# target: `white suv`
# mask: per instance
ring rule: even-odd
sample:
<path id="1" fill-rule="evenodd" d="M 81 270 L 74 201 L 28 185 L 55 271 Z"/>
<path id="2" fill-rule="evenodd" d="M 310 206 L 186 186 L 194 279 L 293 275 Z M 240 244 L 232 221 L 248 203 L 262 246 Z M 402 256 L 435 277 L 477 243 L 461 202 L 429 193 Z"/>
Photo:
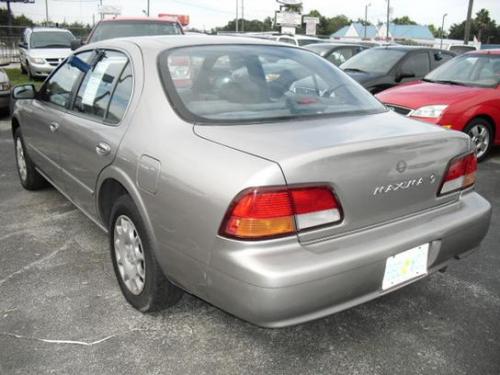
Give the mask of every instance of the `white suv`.
<path id="1" fill-rule="evenodd" d="M 71 52 L 71 41 L 75 40 L 74 35 L 69 30 L 56 28 L 30 28 L 25 30 L 23 37 L 23 41 L 19 44 L 20 52 L 20 63 L 22 73 L 27 73 L 29 77 L 44 77 L 51 73 Z"/>

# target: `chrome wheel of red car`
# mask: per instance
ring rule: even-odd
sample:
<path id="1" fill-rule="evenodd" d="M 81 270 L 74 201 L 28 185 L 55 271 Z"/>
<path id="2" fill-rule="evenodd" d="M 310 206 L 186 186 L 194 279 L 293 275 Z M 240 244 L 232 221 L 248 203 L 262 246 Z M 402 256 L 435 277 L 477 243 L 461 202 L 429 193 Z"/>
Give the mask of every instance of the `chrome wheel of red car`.
<path id="1" fill-rule="evenodd" d="M 474 144 L 476 149 L 476 153 L 478 160 L 484 159 L 488 152 L 490 148 L 491 142 L 491 129 L 489 124 L 484 120 L 480 119 L 476 119 L 469 124 L 465 131 L 471 138 Z"/>

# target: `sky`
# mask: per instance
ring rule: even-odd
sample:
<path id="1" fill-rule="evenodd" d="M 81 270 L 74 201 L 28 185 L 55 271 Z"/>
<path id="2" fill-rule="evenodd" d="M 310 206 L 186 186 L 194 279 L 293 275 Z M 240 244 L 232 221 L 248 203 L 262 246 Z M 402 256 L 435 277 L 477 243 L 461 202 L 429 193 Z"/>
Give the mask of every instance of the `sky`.
<path id="1" fill-rule="evenodd" d="M 216 26 L 222 26 L 235 17 L 236 7 L 236 0 L 150 0 L 150 15 L 161 13 L 189 14 L 191 19 L 190 26 L 208 30 Z M 440 27 L 443 14 L 448 13 L 445 23 L 445 30 L 453 23 L 460 23 L 466 18 L 468 0 L 391 0 L 392 17 L 408 16 L 420 24 L 433 24 Z M 49 15 L 50 20 L 56 22 L 65 21 L 69 22 L 78 21 L 86 23 L 92 23 L 93 15 L 97 18 L 97 8 L 100 0 L 35 0 L 35 4 L 13 3 L 12 8 L 15 15 L 23 14 L 35 20 L 40 21 L 45 19 L 45 2 L 48 1 Z M 372 3 L 368 10 L 368 19 L 373 23 L 385 20 L 387 4 L 386 0 L 303 0 L 304 14 L 313 9 L 319 10 L 321 14 L 331 17 L 337 15 L 343 14 L 353 19 L 364 18 L 365 4 Z M 278 9 L 278 3 L 274 0 L 245 0 L 245 19 L 262 19 L 268 16 L 274 16 L 274 11 Z M 123 15 L 134 16 L 141 15 L 143 10 L 147 8 L 147 0 L 102 0 L 103 4 L 121 6 Z M 483 8 L 490 10 L 490 16 L 500 24 L 500 0 L 474 0 L 474 13 Z M 5 3 L 1 3 L 3 8 L 7 7 Z"/>

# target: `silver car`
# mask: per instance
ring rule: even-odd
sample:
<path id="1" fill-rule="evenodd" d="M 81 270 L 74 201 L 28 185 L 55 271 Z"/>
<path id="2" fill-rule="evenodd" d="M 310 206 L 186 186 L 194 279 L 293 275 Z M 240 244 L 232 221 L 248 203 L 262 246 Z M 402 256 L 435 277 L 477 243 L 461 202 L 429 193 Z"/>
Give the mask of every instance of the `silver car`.
<path id="1" fill-rule="evenodd" d="M 313 52 L 264 40 L 223 37 L 169 36 L 111 40 L 84 46 L 60 66 L 36 93 L 31 85 L 15 87 L 12 126 L 20 181 L 27 190 L 39 189 L 49 181 L 109 235 L 112 260 L 120 288 L 129 303 L 144 313 L 175 304 L 185 290 L 239 317 L 261 326 L 282 327 L 319 318 L 384 295 L 448 266 L 453 261 L 478 248 L 487 231 L 491 213 L 490 204 L 474 190 L 477 163 L 469 137 L 461 133 L 407 119 L 391 112 L 348 76 Z"/>

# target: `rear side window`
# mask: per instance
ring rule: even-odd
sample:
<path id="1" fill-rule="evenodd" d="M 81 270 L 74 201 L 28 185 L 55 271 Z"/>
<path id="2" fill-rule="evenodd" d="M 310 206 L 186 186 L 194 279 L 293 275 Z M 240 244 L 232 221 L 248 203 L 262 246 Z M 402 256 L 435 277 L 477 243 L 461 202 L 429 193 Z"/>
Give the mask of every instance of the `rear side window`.
<path id="1" fill-rule="evenodd" d="M 422 77 L 426 75 L 430 70 L 429 54 L 426 52 L 420 52 L 416 53 L 410 53 L 406 59 L 403 63 L 401 67 L 401 71 L 412 73 L 414 73 L 416 77 Z"/>
<path id="2" fill-rule="evenodd" d="M 107 115 L 106 116 L 106 121 L 115 124 L 120 122 L 125 112 L 131 97 L 133 84 L 132 70 L 129 62 L 122 73 L 117 84 L 114 92 L 111 99 Z"/>
<path id="3" fill-rule="evenodd" d="M 83 80 L 77 93 L 74 104 L 73 110 L 80 113 L 99 119 L 103 119 L 107 111 L 113 90 L 128 60 L 124 54 L 113 51 L 105 51 L 92 69 L 88 71 Z"/>
<path id="4" fill-rule="evenodd" d="M 189 121 L 225 123 L 257 122 L 293 118 L 352 113 L 370 113 L 384 111 L 383 106 L 367 92 L 354 83 L 350 79 L 324 59 L 317 55 L 302 49 L 261 45 L 216 45 L 212 46 L 194 46 L 165 51 L 159 58 L 160 71 L 169 96 L 179 114 Z"/>

